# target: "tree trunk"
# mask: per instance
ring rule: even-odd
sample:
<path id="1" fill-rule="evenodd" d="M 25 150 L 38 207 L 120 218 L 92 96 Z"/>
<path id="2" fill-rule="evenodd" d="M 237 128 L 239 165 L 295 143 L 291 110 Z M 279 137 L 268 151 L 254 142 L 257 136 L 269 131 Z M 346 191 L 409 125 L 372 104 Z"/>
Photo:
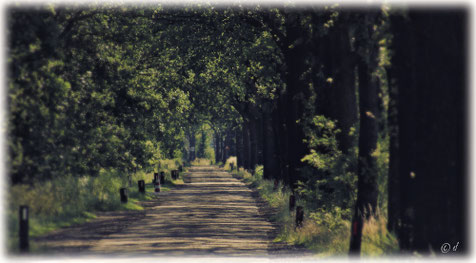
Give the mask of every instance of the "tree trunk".
<path id="1" fill-rule="evenodd" d="M 466 198 L 466 127 L 466 99 L 467 47 L 466 30 L 468 14 L 464 9 L 447 9 L 443 11 L 426 12 L 422 10 L 411 10 L 405 18 L 398 15 L 392 16 L 391 24 L 394 35 L 394 57 L 392 63 L 398 91 L 399 155 L 399 173 L 401 197 L 401 226 L 399 235 L 401 248 L 409 252 L 416 251 L 421 254 L 427 254 L 432 250 L 439 254 L 442 244 L 447 243 L 453 248 L 458 245 L 452 254 L 467 251 Z"/>
<path id="2" fill-rule="evenodd" d="M 232 135 L 229 129 L 225 132 L 225 136 L 223 146 L 223 163 L 225 163 L 231 155 L 232 141 Z"/>
<path id="3" fill-rule="evenodd" d="M 259 165 L 263 165 L 264 163 L 264 139 L 263 134 L 264 136 L 263 125 L 263 115 L 261 112 L 258 119 L 257 117 L 256 125 L 257 131 L 257 164 Z"/>
<path id="4" fill-rule="evenodd" d="M 279 170 L 280 176 L 284 183 L 289 186 L 290 185 L 289 168 L 289 163 L 287 159 L 288 140 L 286 122 L 286 99 L 284 95 L 281 95 L 278 101 L 277 109 L 274 113 L 274 119 L 275 117 L 274 123 L 276 135 L 276 140 L 275 138 L 277 149 L 278 158 L 279 164 L 278 168 Z"/>
<path id="5" fill-rule="evenodd" d="M 195 151 L 196 153 L 196 139 L 194 131 L 189 134 L 190 150 L 189 157 L 189 161 L 191 161 L 195 160 L 196 156 Z"/>
<path id="6" fill-rule="evenodd" d="M 215 163 L 217 163 L 218 164 L 221 160 L 221 155 L 222 157 L 221 150 L 221 137 L 220 133 L 216 131 L 215 134 Z"/>
<path id="7" fill-rule="evenodd" d="M 253 172 L 258 162 L 258 138 L 257 123 L 256 119 L 252 118 L 251 117 L 249 123 L 250 143 L 250 168 Z"/>
<path id="8" fill-rule="evenodd" d="M 249 126 L 249 122 L 246 118 L 243 123 L 243 165 L 246 170 L 249 170 L 251 167 L 251 148 L 250 143 Z"/>
<path id="9" fill-rule="evenodd" d="M 237 156 L 236 141 L 236 135 L 237 131 L 235 127 L 232 131 L 231 129 L 229 133 L 230 143 L 230 148 L 229 155 L 232 156 Z"/>
<path id="10" fill-rule="evenodd" d="M 378 121 L 375 114 L 378 110 L 378 93 L 377 86 L 374 80 L 371 80 L 371 70 L 362 57 L 359 63 L 358 69 L 359 85 L 360 124 L 359 143 L 358 170 L 358 180 L 357 197 L 354 214 L 352 222 L 350 250 L 350 253 L 354 255 L 360 255 L 361 247 L 361 241 L 363 224 L 370 216 L 374 214 L 377 207 L 378 190 L 377 179 L 376 159 L 372 154 L 377 147 L 378 131 Z M 366 53 L 371 60 L 375 59 L 377 50 L 372 47 Z"/>
<path id="11" fill-rule="evenodd" d="M 398 176 L 399 158 L 398 153 L 399 149 L 398 140 L 398 115 L 397 111 L 398 101 L 398 94 L 396 88 L 393 84 L 391 70 L 387 70 L 387 78 L 389 89 L 388 123 L 388 130 L 390 139 L 389 152 L 389 163 L 388 186 L 388 222 L 387 226 L 388 230 L 398 235 L 399 231 L 398 223 L 400 218 L 400 192 L 399 194 L 400 184 Z"/>
<path id="12" fill-rule="evenodd" d="M 235 134 L 236 138 L 235 143 L 236 143 L 236 147 L 237 165 L 239 167 L 244 167 L 244 152 L 243 133 L 243 129 L 242 127 L 238 127 Z"/>
<path id="13" fill-rule="evenodd" d="M 303 78 L 303 74 L 308 70 L 309 66 L 306 62 L 306 59 L 309 55 L 309 49 L 304 39 L 302 39 L 305 34 L 300 19 L 300 12 L 294 14 L 290 14 L 286 20 L 287 43 L 291 44 L 283 52 L 287 70 L 286 71 L 285 79 L 287 89 L 285 94 L 286 102 L 286 122 L 288 146 L 287 149 L 287 159 L 289 167 L 288 173 L 290 186 L 294 189 L 296 187 L 296 183 L 300 178 L 301 169 L 303 165 L 301 160 L 307 152 L 307 146 L 304 142 L 304 134 L 302 124 L 298 123 L 303 115 L 303 99 L 306 93 L 305 89 L 309 88 L 306 81 Z"/>
<path id="14" fill-rule="evenodd" d="M 279 179 L 277 172 L 278 168 L 277 167 L 277 160 L 275 142 L 275 136 L 273 128 L 273 116 L 271 113 L 271 105 L 263 105 L 264 110 L 263 111 L 262 125 L 263 135 L 263 158 L 264 166 L 263 177 L 266 179 L 270 179 L 274 178 Z M 270 102 L 266 104 L 271 104 Z"/>
<path id="15" fill-rule="evenodd" d="M 315 45 L 314 51 L 318 60 L 323 67 L 316 67 L 324 72 L 324 77 L 316 80 L 317 105 L 316 110 L 317 114 L 323 115 L 337 122 L 337 127 L 342 131 L 337 134 L 338 147 L 343 153 L 347 153 L 354 144 L 354 140 L 353 136 L 349 135 L 350 130 L 356 123 L 358 119 L 357 114 L 357 103 L 355 83 L 355 67 L 349 34 L 349 27 L 350 21 L 348 12 L 342 10 L 339 20 L 336 25 L 330 28 L 329 33 L 325 36 L 314 40 Z M 318 19 L 315 23 L 321 23 Z"/>

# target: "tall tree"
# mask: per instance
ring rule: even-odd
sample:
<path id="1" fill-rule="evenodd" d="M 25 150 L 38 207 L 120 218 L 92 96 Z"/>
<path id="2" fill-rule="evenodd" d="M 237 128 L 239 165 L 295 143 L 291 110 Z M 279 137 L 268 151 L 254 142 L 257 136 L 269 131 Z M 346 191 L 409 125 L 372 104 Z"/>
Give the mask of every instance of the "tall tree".
<path id="1" fill-rule="evenodd" d="M 467 51 L 467 40 L 466 36 L 468 12 L 460 8 L 430 12 L 410 9 L 406 14 L 396 13 L 392 15 L 393 48 L 392 71 L 398 90 L 398 168 L 400 188 L 400 214 L 399 236 L 400 248 L 405 251 L 427 254 L 433 251 L 440 251 L 442 244 L 448 243 L 459 252 L 467 251 L 467 236 L 465 231 L 467 210 L 465 199 L 467 191 L 465 186 L 466 172 L 466 145 L 464 141 L 466 137 L 466 110 L 467 61 L 465 55 Z"/>
<path id="2" fill-rule="evenodd" d="M 350 253 L 354 255 L 360 255 L 361 245 L 362 229 L 365 222 L 372 215 L 376 214 L 378 193 L 377 176 L 376 158 L 373 154 L 377 147 L 378 131 L 378 121 L 376 117 L 378 110 L 378 88 L 376 78 L 371 75 L 375 71 L 377 64 L 378 50 L 377 41 L 373 39 L 373 28 L 376 23 L 377 12 L 368 12 L 357 14 L 360 27 L 356 32 L 356 47 L 359 53 L 358 70 L 359 103 L 360 115 L 359 149 L 358 160 L 358 175 L 357 196 L 352 223 L 350 247 Z"/>

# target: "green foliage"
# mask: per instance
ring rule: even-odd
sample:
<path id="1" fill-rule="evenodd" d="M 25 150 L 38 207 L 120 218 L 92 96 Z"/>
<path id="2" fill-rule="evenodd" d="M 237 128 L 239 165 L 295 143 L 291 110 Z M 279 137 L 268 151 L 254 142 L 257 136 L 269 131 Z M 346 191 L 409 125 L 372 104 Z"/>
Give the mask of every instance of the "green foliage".
<path id="1" fill-rule="evenodd" d="M 306 140 L 311 150 L 311 154 L 305 156 L 302 160 L 310 165 L 319 169 L 324 169 L 333 165 L 336 159 L 341 154 L 338 149 L 336 135 L 341 131 L 336 127 L 336 123 L 322 115 L 318 115 L 313 118 L 311 123 L 306 127 L 305 132 L 308 137 Z"/>
<path id="2" fill-rule="evenodd" d="M 351 215 L 351 208 L 343 209 L 339 207 L 335 207 L 329 211 L 322 208 L 317 209 L 315 212 L 311 212 L 309 216 L 310 219 L 320 226 L 324 227 L 326 229 L 330 232 L 340 231 L 342 228 L 348 229 L 348 226 L 343 219 L 347 219 L 347 221 L 350 221 Z"/>
<path id="3" fill-rule="evenodd" d="M 340 131 L 336 126 L 335 122 L 323 116 L 315 116 L 310 124 L 305 129 L 308 139 L 306 140 L 310 149 L 310 153 L 302 158 L 302 161 L 310 165 L 303 168 L 302 173 L 302 177 L 307 179 L 298 182 L 297 192 L 311 205 L 313 209 L 324 209 L 328 210 L 341 209 L 348 209 L 352 205 L 355 198 L 357 177 L 355 172 L 357 153 L 355 148 L 347 154 L 343 154 L 338 148 L 336 136 Z"/>
<path id="4" fill-rule="evenodd" d="M 398 241 L 396 237 L 393 233 L 388 232 L 387 227 L 386 228 L 387 222 L 386 217 L 379 215 L 381 216 L 373 216 L 364 224 L 362 240 L 362 254 L 366 256 L 379 256 L 393 254 L 399 252 L 399 246 Z"/>
<path id="5" fill-rule="evenodd" d="M 25 182 L 33 178 L 44 179 L 67 175 L 79 176 L 84 175 L 98 176 L 102 169 L 132 170 L 153 167 L 158 159 L 180 157 L 184 134 L 180 125 L 191 109 L 188 94 L 181 86 L 171 85 L 170 79 L 180 79 L 177 73 L 181 63 L 171 63 L 177 50 L 166 48 L 155 57 L 156 61 L 144 61 L 143 54 L 151 49 L 150 43 L 160 37 L 152 33 L 151 20 L 147 16 L 152 10 L 139 12 L 132 9 L 111 9 L 87 8 L 80 10 L 53 7 L 48 9 L 39 8 L 30 10 L 15 8 L 8 9 L 10 40 L 8 63 L 9 71 L 8 92 L 10 117 L 9 122 L 9 143 L 11 164 L 10 177 L 14 183 Z M 162 63 L 171 65 L 158 75 L 149 68 L 151 63 Z M 172 32 L 177 28 L 171 27 Z"/>
<path id="6" fill-rule="evenodd" d="M 233 163 L 234 167 L 235 170 L 237 166 L 237 157 L 235 156 L 230 156 L 226 161 L 224 165 L 224 169 L 226 170 L 230 170 L 231 168 L 231 163 Z"/>
<path id="7" fill-rule="evenodd" d="M 210 159 L 213 163 L 215 154 L 214 155 L 214 150 L 212 146 L 213 131 L 209 126 L 208 124 L 204 124 L 200 129 L 196 137 L 196 141 L 198 141 L 197 152 L 197 158 Z"/>
<path id="8" fill-rule="evenodd" d="M 197 149 L 197 157 L 200 158 L 206 158 L 205 154 L 207 143 L 207 137 L 204 130 L 202 130 L 200 134 L 198 139 L 199 143 Z"/>

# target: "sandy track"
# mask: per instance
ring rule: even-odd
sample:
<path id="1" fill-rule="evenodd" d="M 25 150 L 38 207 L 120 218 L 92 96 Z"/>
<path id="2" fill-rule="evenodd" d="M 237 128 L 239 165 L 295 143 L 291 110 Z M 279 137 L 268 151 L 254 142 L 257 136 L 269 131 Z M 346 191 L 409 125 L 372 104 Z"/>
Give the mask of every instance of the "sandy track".
<path id="1" fill-rule="evenodd" d="M 276 228 L 268 219 L 264 205 L 246 185 L 226 172 L 213 166 L 198 166 L 190 168 L 188 173 L 183 174 L 186 184 L 170 191 L 160 193 L 159 199 L 147 203 L 147 209 L 143 212 L 131 212 L 105 214 L 85 225 L 71 228 L 64 233 L 56 233 L 57 237 L 51 235 L 38 240 L 50 250 L 67 253 L 80 252 L 87 254 L 126 255 L 134 256 L 139 255 L 149 256 L 158 254 L 172 256 L 226 255 L 235 256 L 262 256 L 279 253 L 301 253 L 296 250 L 272 242 L 276 234 Z M 104 228 L 94 229 L 95 224 L 103 224 Z"/>

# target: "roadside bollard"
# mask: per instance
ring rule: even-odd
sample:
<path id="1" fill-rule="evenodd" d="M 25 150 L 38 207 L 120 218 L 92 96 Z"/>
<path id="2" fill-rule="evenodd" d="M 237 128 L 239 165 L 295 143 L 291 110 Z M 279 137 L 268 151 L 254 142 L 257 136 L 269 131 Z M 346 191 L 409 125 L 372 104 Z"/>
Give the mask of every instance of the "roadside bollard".
<path id="1" fill-rule="evenodd" d="M 273 190 L 277 190 L 278 186 L 279 186 L 279 182 L 278 179 L 275 179 L 274 181 Z"/>
<path id="2" fill-rule="evenodd" d="M 179 167 L 179 172 L 182 172 L 183 170 L 183 166 L 181 164 Z"/>
<path id="3" fill-rule="evenodd" d="M 160 181 L 159 180 L 159 173 L 157 172 L 158 173 L 154 172 L 154 178 L 153 183 Z"/>
<path id="4" fill-rule="evenodd" d="M 162 170 L 160 173 L 160 183 L 161 185 L 165 184 L 165 174 Z"/>
<path id="5" fill-rule="evenodd" d="M 29 208 L 28 206 L 22 205 L 19 210 L 19 248 L 21 252 L 27 252 L 29 249 Z"/>
<path id="6" fill-rule="evenodd" d="M 127 203 L 128 201 L 127 192 L 127 188 L 121 188 L 120 191 L 120 198 L 122 203 Z"/>
<path id="7" fill-rule="evenodd" d="M 161 188 L 160 181 L 158 180 L 154 182 L 155 193 L 156 192 L 160 192 Z"/>
<path id="8" fill-rule="evenodd" d="M 289 210 L 292 211 L 294 210 L 295 206 L 295 201 L 296 203 L 295 196 L 293 193 L 289 198 Z"/>
<path id="9" fill-rule="evenodd" d="M 145 193 L 145 184 L 144 180 L 139 180 L 138 183 L 139 192 L 141 193 Z"/>
<path id="10" fill-rule="evenodd" d="M 301 206 L 297 206 L 296 213 L 296 227 L 302 227 L 303 220 L 304 214 L 303 207 Z"/>

